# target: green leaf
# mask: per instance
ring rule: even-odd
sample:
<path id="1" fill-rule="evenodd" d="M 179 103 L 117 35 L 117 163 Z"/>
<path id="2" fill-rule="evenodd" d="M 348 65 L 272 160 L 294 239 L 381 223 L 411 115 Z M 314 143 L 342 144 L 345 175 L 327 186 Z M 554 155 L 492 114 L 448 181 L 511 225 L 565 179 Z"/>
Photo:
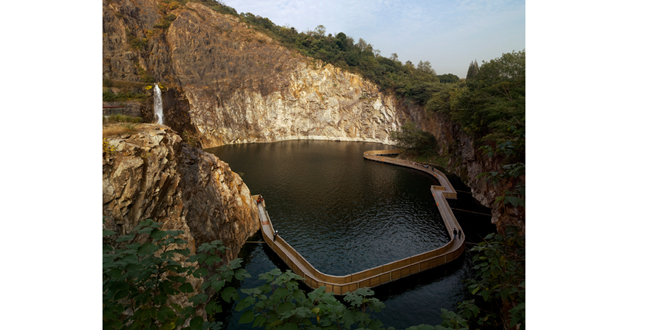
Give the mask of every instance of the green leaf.
<path id="1" fill-rule="evenodd" d="M 505 199 L 504 204 L 506 204 L 510 202 L 512 205 L 512 206 L 516 207 L 518 206 L 520 202 L 520 198 L 513 196 L 507 196 Z"/>
<path id="2" fill-rule="evenodd" d="M 195 291 L 190 283 L 184 283 L 179 287 L 179 291 L 180 291 L 184 293 L 192 293 Z"/>
<path id="3" fill-rule="evenodd" d="M 289 322 L 284 325 L 283 330 L 297 330 L 298 328 L 296 324 Z"/>
<path id="4" fill-rule="evenodd" d="M 289 302 L 283 302 L 279 304 L 277 309 L 278 313 L 284 313 L 292 310 L 294 307 L 293 303 Z"/>
<path id="5" fill-rule="evenodd" d="M 208 275 L 208 270 L 204 268 L 200 268 L 196 270 L 191 274 L 195 277 L 198 278 L 200 278 Z"/>
<path id="6" fill-rule="evenodd" d="M 490 291 L 486 290 L 485 290 L 483 291 L 482 291 L 480 295 L 484 298 L 484 301 L 488 301 L 490 297 Z"/>
<path id="7" fill-rule="evenodd" d="M 108 230 L 103 230 L 103 237 L 111 236 L 112 235 L 116 234 L 116 232 Z"/>
<path id="8" fill-rule="evenodd" d="M 236 289 L 232 287 L 226 287 L 222 292 L 222 299 L 228 303 L 232 302 L 231 301 L 231 297 L 234 301 L 235 300 L 239 299 L 239 297 Z"/>
<path id="9" fill-rule="evenodd" d="M 189 299 L 190 302 L 193 302 L 194 305 L 205 303 L 208 299 L 207 295 L 203 293 L 200 293 L 190 298 Z"/>
<path id="10" fill-rule="evenodd" d="M 275 327 L 275 326 L 283 324 L 283 321 L 281 320 L 277 320 L 269 324 L 269 327 Z"/>
<path id="11" fill-rule="evenodd" d="M 208 265 L 212 265 L 217 262 L 220 262 L 221 260 L 222 259 L 217 256 L 209 256 L 204 262 Z"/>
<path id="12" fill-rule="evenodd" d="M 240 268 L 235 271 L 235 278 L 238 280 L 242 280 L 245 278 L 251 277 L 251 275 L 244 269 Z"/>
<path id="13" fill-rule="evenodd" d="M 212 301 L 208 303 L 205 309 L 208 314 L 213 314 L 219 311 L 221 311 L 221 307 L 216 301 Z"/>
<path id="14" fill-rule="evenodd" d="M 263 316 L 258 316 L 253 323 L 252 327 L 259 327 L 263 326 L 267 319 Z"/>
<path id="15" fill-rule="evenodd" d="M 195 316 L 190 322 L 190 329 L 195 330 L 202 330 L 202 326 L 204 322 L 203 318 L 200 316 Z"/>
<path id="16" fill-rule="evenodd" d="M 251 323 L 253 320 L 255 316 L 253 312 L 250 310 L 248 310 L 244 312 L 241 317 L 239 323 Z"/>

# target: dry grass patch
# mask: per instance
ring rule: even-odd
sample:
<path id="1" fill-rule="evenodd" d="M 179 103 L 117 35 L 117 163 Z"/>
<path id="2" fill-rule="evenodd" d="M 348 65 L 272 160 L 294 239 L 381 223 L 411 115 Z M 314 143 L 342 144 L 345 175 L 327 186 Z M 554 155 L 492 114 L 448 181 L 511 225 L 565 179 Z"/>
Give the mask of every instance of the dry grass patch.
<path id="1" fill-rule="evenodd" d="M 120 123 L 118 124 L 110 124 L 103 127 L 103 137 L 113 136 L 123 134 L 131 133 L 135 133 L 139 131 L 139 124 L 133 123 Z"/>

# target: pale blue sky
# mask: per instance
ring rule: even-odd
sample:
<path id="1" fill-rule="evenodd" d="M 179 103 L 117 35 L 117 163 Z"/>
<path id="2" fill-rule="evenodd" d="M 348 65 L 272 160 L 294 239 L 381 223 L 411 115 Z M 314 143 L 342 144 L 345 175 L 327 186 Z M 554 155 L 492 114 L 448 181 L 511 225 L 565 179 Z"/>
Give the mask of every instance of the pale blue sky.
<path id="1" fill-rule="evenodd" d="M 422 60 L 429 61 L 438 74 L 452 73 L 464 78 L 471 61 L 491 60 L 511 51 L 525 49 L 525 2 L 514 0 L 465 0 L 453 1 L 435 0 L 423 1 L 401 0 L 233 0 L 224 0 L 224 3 L 236 9 L 238 13 L 248 12 L 268 18 L 278 25 L 294 27 L 300 32 L 315 29 L 317 25 L 325 25 L 328 34 L 342 32 L 358 41 L 360 37 L 381 51 L 381 56 L 388 57 L 396 52 L 402 62 L 409 60 L 416 65 Z"/>

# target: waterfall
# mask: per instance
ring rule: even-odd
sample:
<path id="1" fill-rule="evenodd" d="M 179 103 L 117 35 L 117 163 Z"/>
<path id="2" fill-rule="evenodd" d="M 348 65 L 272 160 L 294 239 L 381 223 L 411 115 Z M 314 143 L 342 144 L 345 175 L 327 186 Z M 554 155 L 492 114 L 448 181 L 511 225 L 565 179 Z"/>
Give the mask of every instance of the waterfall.
<path id="1" fill-rule="evenodd" d="M 154 112 L 158 119 L 157 123 L 159 124 L 163 124 L 163 112 L 161 95 L 161 91 L 157 84 L 155 84 L 154 91 Z"/>

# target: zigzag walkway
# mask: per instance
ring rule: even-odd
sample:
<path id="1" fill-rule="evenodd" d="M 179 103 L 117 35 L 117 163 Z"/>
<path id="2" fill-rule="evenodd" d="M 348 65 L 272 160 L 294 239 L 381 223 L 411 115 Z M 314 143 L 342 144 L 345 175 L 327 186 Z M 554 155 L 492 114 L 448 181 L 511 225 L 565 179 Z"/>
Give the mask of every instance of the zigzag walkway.
<path id="1" fill-rule="evenodd" d="M 442 247 L 413 256 L 355 273 L 343 276 L 337 276 L 325 274 L 317 270 L 279 235 L 274 238 L 274 230 L 264 202 L 257 204 L 261 224 L 262 234 L 266 243 L 295 273 L 304 278 L 304 283 L 314 289 L 324 285 L 327 292 L 332 292 L 338 296 L 362 287 L 373 287 L 393 281 L 419 272 L 445 264 L 458 258 L 464 251 L 465 235 L 448 204 L 447 198 L 456 199 L 456 192 L 444 174 L 436 169 L 415 165 L 411 162 L 383 156 L 399 154 L 402 150 L 377 150 L 375 151 L 366 151 L 363 155 L 365 159 L 413 168 L 427 173 L 436 177 L 442 186 L 431 185 L 431 190 L 451 240 Z M 462 232 L 460 237 L 453 237 L 453 229 Z M 257 200 L 258 194 L 252 197 Z"/>

